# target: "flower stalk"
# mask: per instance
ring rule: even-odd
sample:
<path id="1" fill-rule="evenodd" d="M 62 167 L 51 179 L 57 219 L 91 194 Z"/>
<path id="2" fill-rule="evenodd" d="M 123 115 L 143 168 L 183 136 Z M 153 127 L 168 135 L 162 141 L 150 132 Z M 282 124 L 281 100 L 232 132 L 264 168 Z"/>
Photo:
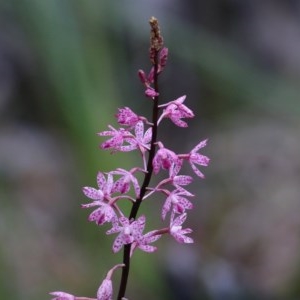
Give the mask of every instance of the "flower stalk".
<path id="1" fill-rule="evenodd" d="M 83 194 L 92 201 L 86 204 L 82 204 L 82 208 L 94 208 L 87 219 L 99 226 L 107 223 L 111 224 L 111 228 L 105 234 L 117 234 L 112 247 L 113 254 L 123 249 L 123 262 L 112 267 L 98 289 L 97 298 L 78 297 L 64 292 L 52 292 L 53 300 L 113 300 L 113 286 L 111 278 L 114 271 L 121 268 L 122 272 L 117 298 L 119 300 L 124 300 L 127 287 L 130 269 L 131 257 L 137 249 L 150 253 L 155 252 L 158 248 L 152 244 L 163 236 L 169 236 L 179 243 L 193 244 L 193 240 L 189 235 L 193 229 L 182 227 L 188 216 L 187 211 L 193 209 L 194 205 L 188 198 L 195 197 L 186 188 L 193 180 L 192 176 L 179 174 L 185 161 L 189 164 L 198 178 L 205 178 L 199 167 L 207 166 L 210 159 L 198 152 L 207 145 L 207 140 L 200 141 L 189 153 L 178 154 L 164 146 L 163 142 L 158 139 L 158 128 L 164 120 L 168 119 L 178 127 L 185 128 L 189 125 L 181 119 L 194 118 L 194 113 L 184 103 L 186 96 L 182 96 L 174 100 L 160 104 L 159 84 L 158 79 L 166 66 L 168 55 L 168 49 L 164 47 L 163 39 L 157 19 L 153 17 L 150 20 L 150 41 L 149 56 L 151 64 L 151 68 L 147 76 L 143 70 L 138 70 L 138 75 L 145 88 L 145 96 L 152 101 L 152 112 L 151 123 L 146 117 L 137 115 L 129 107 L 119 108 L 116 116 L 118 124 L 123 127 L 118 128 L 108 125 L 109 130 L 98 133 L 99 136 L 108 138 L 99 147 L 104 150 L 110 150 L 112 154 L 119 152 L 139 151 L 142 156 L 142 166 L 133 167 L 128 171 L 122 168 L 107 172 L 97 172 L 97 188 L 91 187 L 83 187 Z M 166 225 L 143 234 L 148 218 L 144 215 L 138 216 L 139 209 L 144 200 L 151 198 L 157 193 L 164 194 L 165 198 L 160 215 L 163 222 L 168 221 Z M 126 201 L 132 205 L 130 213 L 127 218 L 118 203 Z M 151 186 L 152 182 L 157 174 L 162 172 L 167 173 L 165 178 Z M 140 184 L 136 176 L 138 172 L 145 176 Z M 130 195 L 131 189 L 134 196 Z"/>

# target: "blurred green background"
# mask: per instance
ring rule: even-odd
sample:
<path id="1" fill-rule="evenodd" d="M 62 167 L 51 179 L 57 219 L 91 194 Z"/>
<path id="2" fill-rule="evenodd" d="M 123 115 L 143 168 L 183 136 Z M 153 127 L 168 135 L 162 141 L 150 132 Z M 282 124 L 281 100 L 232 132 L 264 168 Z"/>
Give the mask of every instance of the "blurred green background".
<path id="1" fill-rule="evenodd" d="M 97 170 L 108 171 L 118 167 L 128 168 L 140 164 L 140 157 L 130 154 L 110 154 L 99 150 L 100 139 L 95 133 L 105 130 L 108 124 L 115 125 L 114 115 L 120 106 L 129 106 L 136 112 L 149 116 L 150 103 L 143 95 L 143 89 L 137 77 L 137 69 L 148 70 L 149 18 L 153 15 L 159 19 L 163 35 L 170 54 L 167 68 L 161 77 L 161 99 L 166 102 L 186 94 L 186 103 L 196 114 L 188 129 L 175 128 L 170 122 L 164 122 L 159 135 L 166 146 L 182 153 L 187 152 L 202 139 L 209 138 L 209 145 L 203 152 L 211 158 L 211 165 L 203 171 L 206 176 L 205 181 L 195 182 L 191 189 L 195 194 L 195 208 L 186 224 L 194 229 L 195 244 L 182 246 L 167 238 L 157 242 L 158 252 L 150 255 L 138 251 L 133 258 L 127 298 L 132 299 L 175 299 L 240 300 L 300 299 L 300 191 L 299 88 L 300 70 L 300 0 L 239 1 L 233 0 L 125 0 L 121 1 L 97 0 L 12 0 L 0 2 L 0 240 L 0 298 L 26 300 L 49 299 L 48 291 L 59 290 L 93 297 L 101 280 L 111 266 L 121 261 L 121 253 L 114 256 L 110 250 L 114 237 L 104 235 L 106 229 L 87 222 L 89 211 L 80 209 L 80 204 L 89 202 L 81 193 L 82 186 L 94 186 Z M 147 202 L 140 212 L 150 215 L 147 231 L 162 226 L 160 216 L 161 198 L 155 203 Z M 117 290 L 119 275 L 117 271 L 114 282 Z"/>

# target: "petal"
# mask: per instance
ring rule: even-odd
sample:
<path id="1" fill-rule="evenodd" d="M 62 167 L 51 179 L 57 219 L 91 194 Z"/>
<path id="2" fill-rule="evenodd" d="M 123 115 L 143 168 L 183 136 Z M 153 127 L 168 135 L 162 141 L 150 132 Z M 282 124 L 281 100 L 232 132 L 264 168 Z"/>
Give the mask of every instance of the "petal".
<path id="1" fill-rule="evenodd" d="M 207 157 L 198 153 L 191 153 L 189 159 L 192 162 L 196 164 L 204 166 L 208 166 L 210 159 Z"/>
<path id="2" fill-rule="evenodd" d="M 179 197 L 179 201 L 180 205 L 181 205 L 186 209 L 192 209 L 193 207 L 193 206 L 192 202 L 191 202 L 185 198 L 181 197 Z"/>
<path id="3" fill-rule="evenodd" d="M 172 227 L 177 226 L 181 226 L 183 224 L 187 217 L 187 215 L 188 214 L 184 213 L 179 216 L 173 221 L 172 222 Z"/>
<path id="4" fill-rule="evenodd" d="M 144 143 L 146 144 L 150 142 L 152 137 L 152 127 L 149 127 L 151 128 L 147 128 L 149 129 L 145 132 L 143 142 Z"/>
<path id="5" fill-rule="evenodd" d="M 179 172 L 181 169 L 183 162 L 183 161 L 179 159 L 175 161 L 177 162 L 176 163 L 174 162 L 170 168 L 169 171 L 169 176 L 172 178 L 176 176 Z"/>
<path id="6" fill-rule="evenodd" d="M 75 300 L 75 296 L 71 294 L 59 291 L 55 291 L 55 292 L 48 293 L 53 296 L 57 296 L 51 300 Z"/>
<path id="7" fill-rule="evenodd" d="M 196 152 L 200 149 L 206 146 L 207 144 L 208 139 L 202 141 L 194 147 L 191 152 Z"/>
<path id="8" fill-rule="evenodd" d="M 193 180 L 194 179 L 190 176 L 186 175 L 178 175 L 173 178 L 173 184 L 182 185 L 184 186 L 190 184 Z"/>
<path id="9" fill-rule="evenodd" d="M 128 218 L 122 216 L 122 217 L 119 218 L 119 220 L 122 226 L 124 227 L 129 226 L 130 222 L 129 222 Z"/>
<path id="10" fill-rule="evenodd" d="M 114 128 L 114 131 L 105 131 L 98 133 L 97 134 L 97 135 L 102 136 L 113 136 L 115 134 L 116 130 Z"/>
<path id="11" fill-rule="evenodd" d="M 139 245 L 138 247 L 142 250 L 149 253 L 155 252 L 157 249 L 157 247 L 149 245 Z"/>
<path id="12" fill-rule="evenodd" d="M 103 205 L 103 202 L 102 201 L 98 201 L 96 200 L 92 202 L 87 204 L 81 204 L 81 207 L 84 208 L 91 208 L 89 207 L 99 206 Z"/>
<path id="13" fill-rule="evenodd" d="M 114 223 L 112 228 L 106 231 L 106 233 L 107 235 L 119 232 L 122 230 L 122 226 L 121 228 L 117 223 L 118 222 Z"/>
<path id="14" fill-rule="evenodd" d="M 83 189 L 82 190 L 85 195 L 89 198 L 95 200 L 103 200 L 103 192 L 100 190 L 94 189 L 96 188 L 88 187 L 83 187 Z"/>
<path id="15" fill-rule="evenodd" d="M 171 101 L 177 104 L 181 104 L 185 101 L 186 97 L 186 95 L 184 95 L 180 97 L 173 101 Z"/>
<path id="16" fill-rule="evenodd" d="M 130 188 L 130 184 L 129 183 L 125 181 L 125 176 L 123 176 L 114 183 L 114 186 L 112 190 L 115 192 L 119 192 L 123 194 L 128 192 Z"/>
<path id="17" fill-rule="evenodd" d="M 135 126 L 135 134 L 137 139 L 140 140 L 142 139 L 144 132 L 144 125 L 143 121 L 139 121 Z"/>
<path id="18" fill-rule="evenodd" d="M 193 163 L 190 163 L 191 166 L 196 175 L 203 179 L 205 178 L 204 174 L 198 169 L 197 168 Z"/>
<path id="19" fill-rule="evenodd" d="M 152 162 L 154 174 L 158 174 L 160 169 L 161 163 L 161 157 L 160 157 L 158 152 L 157 152 Z"/>
<path id="20" fill-rule="evenodd" d="M 103 215 L 103 208 L 101 207 L 95 210 L 89 215 L 88 220 L 92 222 L 94 221 L 98 221 Z"/>
<path id="21" fill-rule="evenodd" d="M 183 128 L 187 128 L 188 126 L 188 124 L 184 121 L 178 118 L 175 118 L 171 116 L 170 118 L 173 123 L 177 126 Z"/>
<path id="22" fill-rule="evenodd" d="M 141 216 L 135 221 L 131 224 L 133 232 L 133 235 L 136 237 L 134 238 L 139 238 L 139 237 L 144 229 L 145 225 L 146 219 L 144 215 Z"/>
<path id="23" fill-rule="evenodd" d="M 103 189 L 104 185 L 105 187 L 106 181 L 104 174 L 102 172 L 98 172 L 97 177 L 97 183 L 99 188 L 102 189 Z"/>
<path id="24" fill-rule="evenodd" d="M 115 240 L 113 244 L 113 245 L 112 249 L 114 253 L 119 252 L 123 245 L 124 244 L 122 235 L 120 233 Z"/>
<path id="25" fill-rule="evenodd" d="M 137 145 L 135 140 L 132 144 L 131 142 L 131 145 L 127 145 L 118 147 L 118 151 L 119 150 L 122 152 L 129 152 L 134 150 L 137 149 Z"/>
<path id="26" fill-rule="evenodd" d="M 132 176 L 132 181 L 135 192 L 136 197 L 139 197 L 140 193 L 140 188 L 139 183 L 136 177 Z"/>
<path id="27" fill-rule="evenodd" d="M 176 233 L 174 234 L 173 235 L 173 236 L 177 242 L 182 243 L 192 243 L 194 242 L 193 239 L 182 234 Z"/>
<path id="28" fill-rule="evenodd" d="M 172 202 L 171 203 L 171 198 L 170 196 L 168 197 L 167 198 L 163 206 L 161 214 L 163 221 L 165 218 L 167 213 L 170 211 Z"/>
<path id="29" fill-rule="evenodd" d="M 105 190 L 106 194 L 110 195 L 113 185 L 113 178 L 112 174 L 109 173 L 107 177 L 107 181 L 106 183 Z"/>

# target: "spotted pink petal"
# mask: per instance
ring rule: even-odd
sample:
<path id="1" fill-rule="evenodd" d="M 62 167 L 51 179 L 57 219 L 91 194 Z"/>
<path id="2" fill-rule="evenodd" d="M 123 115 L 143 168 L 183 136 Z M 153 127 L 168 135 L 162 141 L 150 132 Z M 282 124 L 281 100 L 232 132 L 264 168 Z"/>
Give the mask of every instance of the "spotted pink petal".
<path id="1" fill-rule="evenodd" d="M 207 143 L 208 139 L 204 140 L 199 143 L 192 149 L 191 153 L 195 153 L 196 152 L 207 145 Z"/>
<path id="2" fill-rule="evenodd" d="M 189 237 L 188 237 L 185 235 L 192 232 L 192 229 L 189 228 L 183 229 L 182 228 L 181 224 L 182 225 L 186 219 L 187 215 L 186 213 L 182 213 L 184 214 L 180 215 L 174 219 L 174 215 L 173 213 L 171 217 L 170 228 L 170 234 L 174 237 L 177 242 L 182 243 L 193 243 L 193 239 Z"/>
<path id="3" fill-rule="evenodd" d="M 164 220 L 168 212 L 170 211 L 172 203 L 171 198 L 172 197 L 167 197 L 167 199 L 166 199 L 164 204 L 162 208 L 162 211 L 161 216 L 163 220 Z"/>
<path id="4" fill-rule="evenodd" d="M 83 189 L 82 190 L 85 195 L 89 198 L 95 200 L 103 200 L 104 195 L 102 191 L 91 187 L 83 187 Z"/>
<path id="5" fill-rule="evenodd" d="M 53 300 L 75 300 L 75 296 L 71 294 L 59 291 L 55 291 L 55 292 L 48 293 L 51 295 L 56 297 L 51 299 Z"/>
<path id="6" fill-rule="evenodd" d="M 136 138 L 140 140 L 141 139 L 143 138 L 144 130 L 144 125 L 143 121 L 140 121 L 136 123 L 135 128 L 135 134 Z"/>
<path id="7" fill-rule="evenodd" d="M 173 184 L 176 185 L 185 186 L 190 184 L 193 180 L 194 179 L 190 176 L 186 175 L 176 175 L 178 176 L 174 176 L 173 180 Z"/>
<path id="8" fill-rule="evenodd" d="M 102 172 L 98 172 L 97 177 L 97 183 L 99 188 L 102 189 L 104 188 L 102 187 L 104 187 L 106 183 L 106 179 L 103 173 Z"/>

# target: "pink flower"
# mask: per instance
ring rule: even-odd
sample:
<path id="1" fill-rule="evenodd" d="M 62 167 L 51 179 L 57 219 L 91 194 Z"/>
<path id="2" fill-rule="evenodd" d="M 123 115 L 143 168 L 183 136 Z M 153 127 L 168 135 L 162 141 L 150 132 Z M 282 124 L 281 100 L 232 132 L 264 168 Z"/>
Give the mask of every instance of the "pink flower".
<path id="1" fill-rule="evenodd" d="M 152 130 L 151 126 L 144 134 L 144 125 L 143 121 L 139 121 L 135 126 L 135 134 L 130 137 L 125 139 L 126 141 L 129 145 L 122 146 L 121 149 L 123 151 L 130 151 L 134 150 L 138 148 L 141 152 L 142 154 L 146 152 L 148 150 L 150 150 L 150 143 L 152 136 Z"/>
<path id="2" fill-rule="evenodd" d="M 145 216 L 141 216 L 135 221 L 131 222 L 125 217 L 120 217 L 119 220 L 122 226 L 117 225 L 115 224 L 112 229 L 109 230 L 105 233 L 110 234 L 119 232 L 119 234 L 115 240 L 113 244 L 113 248 L 112 248 L 114 253 L 118 252 L 122 247 L 124 245 L 133 243 L 134 241 L 138 241 L 141 236 L 145 226 L 145 220 L 146 220 Z"/>
<path id="3" fill-rule="evenodd" d="M 152 163 L 153 165 L 153 170 L 156 175 L 160 170 L 160 168 L 166 169 L 170 169 L 170 168 L 173 164 L 177 164 L 181 162 L 180 161 L 177 156 L 174 152 L 164 147 L 162 143 L 159 142 L 158 144 L 160 148 L 157 152 L 154 158 Z"/>
<path id="4" fill-rule="evenodd" d="M 126 107 L 122 108 L 117 110 L 120 110 L 116 116 L 117 118 L 117 122 L 121 125 L 125 125 L 130 127 L 134 127 L 140 120 L 146 120 L 146 118 L 139 116 L 133 112 L 130 108 Z"/>
<path id="5" fill-rule="evenodd" d="M 203 140 L 205 141 L 202 141 L 193 148 L 188 156 L 188 160 L 192 168 L 196 175 L 200 177 L 200 178 L 204 178 L 204 176 L 202 172 L 195 166 L 197 165 L 204 166 L 208 166 L 210 159 L 206 156 L 197 153 L 198 150 L 206 146 L 207 142 L 207 140 Z"/>
<path id="6" fill-rule="evenodd" d="M 54 298 L 51 299 L 53 300 L 74 300 L 76 299 L 75 296 L 64 292 L 59 291 L 55 291 L 55 292 L 48 293 L 51 295 L 56 297 Z"/>
<path id="7" fill-rule="evenodd" d="M 97 182 L 99 189 L 96 189 L 92 187 L 84 187 L 83 192 L 86 196 L 94 201 L 91 203 L 82 205 L 82 208 L 87 208 L 97 206 L 99 207 L 93 211 L 89 216 L 88 220 L 92 222 L 96 222 L 97 225 L 101 225 L 107 222 L 114 222 L 117 217 L 114 209 L 112 206 L 116 207 L 113 203 L 113 198 L 111 198 L 111 194 L 115 191 L 113 187 L 113 176 L 109 173 L 106 179 L 102 172 L 98 172 L 97 177 Z"/>
<path id="8" fill-rule="evenodd" d="M 146 233 L 148 234 L 138 236 L 138 238 L 132 243 L 131 250 L 131 255 L 132 255 L 134 250 L 138 248 L 145 252 L 151 253 L 157 250 L 157 247 L 148 244 L 155 242 L 161 237 L 161 234 L 158 234 L 156 230 L 153 231 Z"/>
<path id="9" fill-rule="evenodd" d="M 109 174 L 117 175 L 121 175 L 121 179 L 120 177 L 114 184 L 114 186 L 113 190 L 117 192 L 119 192 L 123 194 L 128 192 L 130 189 L 130 183 L 134 184 L 133 185 L 136 197 L 138 197 L 140 193 L 140 187 L 137 178 L 132 174 L 139 169 L 135 168 L 131 169 L 133 170 L 128 171 L 121 168 L 117 168 L 116 171 L 109 172 L 111 173 Z"/>
<path id="10" fill-rule="evenodd" d="M 194 196 L 194 195 L 183 189 L 177 189 L 171 192 L 168 192 L 168 196 L 166 199 L 162 209 L 162 219 L 164 220 L 166 216 L 166 215 L 170 210 L 173 205 L 172 209 L 174 213 L 180 214 L 184 213 L 186 209 L 191 209 L 193 208 L 193 204 L 183 196 L 187 196 L 189 197 Z"/>
<path id="11" fill-rule="evenodd" d="M 150 150 L 150 144 L 152 137 L 152 127 L 148 128 L 146 132 L 144 134 L 144 125 L 143 121 L 139 121 L 135 126 L 135 137 L 133 134 L 132 137 L 128 138 L 125 139 L 128 144 L 120 147 L 120 150 L 125 152 L 130 151 L 137 149 L 139 149 L 142 155 L 144 168 L 146 170 L 147 163 L 146 162 L 146 157 L 145 153 Z"/>
<path id="12" fill-rule="evenodd" d="M 185 95 L 177 99 L 166 104 L 161 105 L 158 107 L 163 107 L 168 106 L 164 110 L 158 121 L 158 125 L 160 123 L 163 118 L 168 118 L 176 125 L 180 127 L 188 127 L 187 123 L 181 120 L 183 118 L 192 118 L 194 117 L 194 113 L 186 106 L 183 103 L 186 97 Z"/>
<path id="13" fill-rule="evenodd" d="M 174 220 L 174 212 L 171 217 L 170 226 L 169 230 L 170 234 L 174 237 L 177 242 L 182 243 L 193 243 L 193 239 L 189 237 L 188 237 L 184 235 L 192 232 L 192 229 L 188 228 L 186 229 L 182 229 L 182 225 L 186 219 L 187 215 L 188 214 L 184 213 L 180 215 Z"/>
<path id="14" fill-rule="evenodd" d="M 92 187 L 83 187 L 83 193 L 89 198 L 93 200 L 98 200 L 102 201 L 106 199 L 107 200 L 109 200 L 112 192 L 114 192 L 113 189 L 113 178 L 111 174 L 108 174 L 107 179 L 106 181 L 106 179 L 102 172 L 98 172 L 97 177 L 97 182 L 99 189 L 96 189 Z"/>
<path id="15" fill-rule="evenodd" d="M 100 206 L 96 209 L 89 215 L 88 220 L 92 222 L 96 222 L 97 225 L 102 225 L 107 222 L 110 222 L 115 223 L 117 219 L 117 216 L 115 211 L 111 205 L 103 202 L 101 201 L 93 201 L 92 203 L 86 204 L 81 205 L 82 208 L 89 208 L 95 206 Z"/>
<path id="16" fill-rule="evenodd" d="M 123 143 L 125 138 L 131 137 L 132 135 L 131 133 L 123 128 L 121 128 L 118 130 L 109 125 L 108 127 L 112 130 L 108 131 L 104 131 L 97 134 L 100 136 L 113 136 L 110 139 L 102 143 L 100 147 L 103 149 L 106 149 L 119 150 Z"/>

